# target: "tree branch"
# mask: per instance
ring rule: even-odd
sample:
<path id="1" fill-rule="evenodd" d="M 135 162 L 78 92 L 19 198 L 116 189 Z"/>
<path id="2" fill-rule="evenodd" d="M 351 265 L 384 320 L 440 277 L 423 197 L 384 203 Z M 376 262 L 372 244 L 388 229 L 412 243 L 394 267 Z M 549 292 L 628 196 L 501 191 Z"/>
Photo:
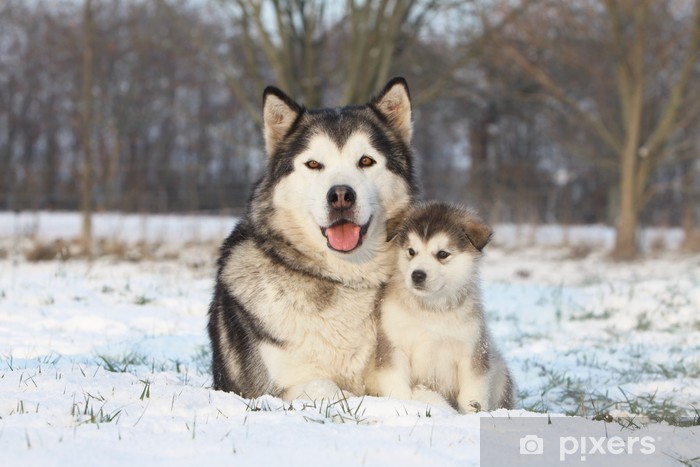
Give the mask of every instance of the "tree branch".
<path id="1" fill-rule="evenodd" d="M 598 119 L 582 108 L 578 102 L 568 96 L 566 92 L 542 69 L 525 58 L 520 51 L 508 43 L 504 48 L 507 54 L 527 73 L 532 77 L 541 85 L 558 101 L 573 111 L 588 128 L 593 131 L 612 149 L 617 153 L 621 150 L 622 144 L 613 134 L 609 132 L 604 122 Z"/>

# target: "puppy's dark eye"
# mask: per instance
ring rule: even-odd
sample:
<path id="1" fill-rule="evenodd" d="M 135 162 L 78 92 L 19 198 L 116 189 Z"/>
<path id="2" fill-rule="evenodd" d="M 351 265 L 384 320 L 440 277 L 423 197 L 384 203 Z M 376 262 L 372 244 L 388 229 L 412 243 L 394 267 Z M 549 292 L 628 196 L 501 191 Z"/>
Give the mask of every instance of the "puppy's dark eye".
<path id="1" fill-rule="evenodd" d="M 370 167 L 376 164 L 375 160 L 368 156 L 364 155 L 360 159 L 358 164 L 360 168 L 365 168 Z"/>
<path id="2" fill-rule="evenodd" d="M 323 164 L 322 164 L 317 161 L 313 160 L 308 160 L 305 164 L 306 167 L 312 170 L 320 170 L 324 168 Z"/>
<path id="3" fill-rule="evenodd" d="M 416 253 L 414 249 L 412 248 L 410 248 L 406 251 L 408 251 L 408 255 L 411 257 L 415 256 Z"/>
<path id="4" fill-rule="evenodd" d="M 441 260 L 443 260 L 450 256 L 450 253 L 446 251 L 442 250 L 437 253 L 437 258 Z"/>

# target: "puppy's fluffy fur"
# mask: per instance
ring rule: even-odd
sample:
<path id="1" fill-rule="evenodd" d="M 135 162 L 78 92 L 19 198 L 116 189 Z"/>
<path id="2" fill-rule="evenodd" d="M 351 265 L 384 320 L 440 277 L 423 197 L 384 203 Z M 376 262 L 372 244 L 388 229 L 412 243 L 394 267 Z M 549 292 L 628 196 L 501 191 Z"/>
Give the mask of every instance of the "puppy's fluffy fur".
<path id="1" fill-rule="evenodd" d="M 484 319 L 478 276 L 478 266 L 482 250 L 490 239 L 491 231 L 471 210 L 441 203 L 423 203 L 409 210 L 394 240 L 398 256 L 397 272 L 388 283 L 378 307 L 380 321 L 376 357 L 367 380 L 370 394 L 407 399 L 417 399 L 436 404 L 449 404 L 463 413 L 513 407 L 513 382 L 505 362 L 493 344 Z"/>

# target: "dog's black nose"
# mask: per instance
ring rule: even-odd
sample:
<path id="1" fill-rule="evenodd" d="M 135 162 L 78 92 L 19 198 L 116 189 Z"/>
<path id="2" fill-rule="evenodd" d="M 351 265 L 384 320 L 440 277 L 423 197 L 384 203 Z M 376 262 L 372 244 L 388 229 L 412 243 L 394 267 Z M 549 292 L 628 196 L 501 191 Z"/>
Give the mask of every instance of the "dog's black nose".
<path id="1" fill-rule="evenodd" d="M 416 270 L 412 272 L 411 277 L 415 285 L 422 285 L 425 281 L 427 277 L 427 275 L 424 271 L 420 270 Z"/>
<path id="2" fill-rule="evenodd" d="M 356 199 L 356 193 L 350 186 L 344 185 L 338 185 L 331 187 L 327 194 L 327 200 L 328 204 L 332 209 L 339 210 L 343 210 L 351 208 L 353 206 Z"/>

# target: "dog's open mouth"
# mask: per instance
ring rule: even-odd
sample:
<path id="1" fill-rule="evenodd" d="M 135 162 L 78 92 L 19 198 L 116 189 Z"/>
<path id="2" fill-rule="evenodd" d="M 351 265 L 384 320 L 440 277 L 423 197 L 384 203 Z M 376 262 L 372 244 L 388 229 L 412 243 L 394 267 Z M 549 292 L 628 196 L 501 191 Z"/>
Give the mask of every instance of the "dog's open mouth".
<path id="1" fill-rule="evenodd" d="M 321 227 L 321 233 L 327 240 L 328 247 L 338 252 L 347 253 L 352 251 L 362 245 L 363 239 L 367 232 L 372 218 L 368 222 L 361 226 L 354 223 L 346 219 L 340 220 L 327 227 Z"/>

